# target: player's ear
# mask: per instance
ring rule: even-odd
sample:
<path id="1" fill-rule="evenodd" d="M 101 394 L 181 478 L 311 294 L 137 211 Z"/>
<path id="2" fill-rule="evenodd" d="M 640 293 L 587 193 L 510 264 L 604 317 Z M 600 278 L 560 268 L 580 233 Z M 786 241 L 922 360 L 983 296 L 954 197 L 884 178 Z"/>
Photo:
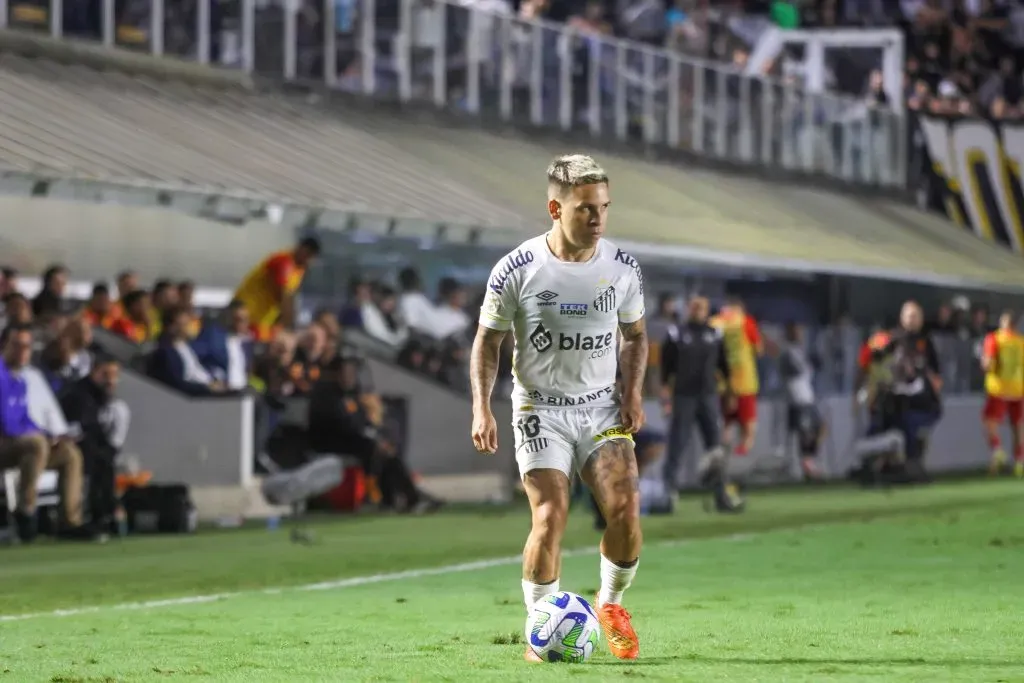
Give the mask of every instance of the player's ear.
<path id="1" fill-rule="evenodd" d="M 550 199 L 548 203 L 548 208 L 550 217 L 554 221 L 559 221 L 561 218 L 562 207 L 559 201 L 555 199 Z"/>

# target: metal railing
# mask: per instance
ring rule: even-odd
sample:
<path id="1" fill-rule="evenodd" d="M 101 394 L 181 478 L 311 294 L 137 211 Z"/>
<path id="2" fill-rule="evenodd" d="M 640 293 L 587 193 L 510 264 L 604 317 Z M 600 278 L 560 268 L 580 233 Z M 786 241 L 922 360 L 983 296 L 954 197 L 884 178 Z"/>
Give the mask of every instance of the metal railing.
<path id="1" fill-rule="evenodd" d="M 472 115 L 568 131 L 587 131 L 591 136 L 681 150 L 743 165 L 799 171 L 864 184 L 897 187 L 906 186 L 907 126 L 902 115 L 855 98 L 807 91 L 791 81 L 743 75 L 741 66 L 710 62 L 660 48 L 575 29 L 567 25 L 524 19 L 443 0 L 196 0 L 192 3 L 170 3 L 165 0 L 102 0 L 99 4 L 78 0 L 0 0 L 0 26 L 34 28 L 56 37 L 74 36 L 157 55 L 168 55 L 294 81 L 322 81 L 327 87 L 407 102 L 422 102 Z"/>

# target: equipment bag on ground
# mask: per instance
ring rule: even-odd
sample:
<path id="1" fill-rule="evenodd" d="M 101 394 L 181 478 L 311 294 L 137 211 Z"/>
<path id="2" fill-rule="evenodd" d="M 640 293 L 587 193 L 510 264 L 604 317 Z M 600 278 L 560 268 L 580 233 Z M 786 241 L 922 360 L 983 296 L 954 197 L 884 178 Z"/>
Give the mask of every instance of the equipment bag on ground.
<path id="1" fill-rule="evenodd" d="M 152 485 L 128 489 L 121 498 L 127 517 L 129 531 L 133 533 L 191 533 L 195 531 L 197 523 L 197 513 L 187 487 L 183 485 Z"/>

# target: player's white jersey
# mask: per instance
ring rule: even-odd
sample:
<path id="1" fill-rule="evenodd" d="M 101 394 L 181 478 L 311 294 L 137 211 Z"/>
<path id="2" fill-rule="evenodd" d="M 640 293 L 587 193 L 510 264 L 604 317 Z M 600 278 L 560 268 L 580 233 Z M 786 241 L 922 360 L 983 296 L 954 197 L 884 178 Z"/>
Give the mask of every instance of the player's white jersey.
<path id="1" fill-rule="evenodd" d="M 606 240 L 600 240 L 594 256 L 585 263 L 561 261 L 551 253 L 544 234 L 523 243 L 500 260 L 492 270 L 480 316 L 480 324 L 495 330 L 512 330 L 515 342 L 513 400 L 517 406 L 560 407 L 615 405 L 618 400 L 615 385 L 617 367 L 618 325 L 636 322 L 644 316 L 643 277 L 639 266 L 633 258 Z"/>

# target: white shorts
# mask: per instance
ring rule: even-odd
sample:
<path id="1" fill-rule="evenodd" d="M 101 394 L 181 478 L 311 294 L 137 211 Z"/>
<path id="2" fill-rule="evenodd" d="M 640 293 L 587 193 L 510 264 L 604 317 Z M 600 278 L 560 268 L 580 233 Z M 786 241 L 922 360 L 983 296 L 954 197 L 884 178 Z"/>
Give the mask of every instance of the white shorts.
<path id="1" fill-rule="evenodd" d="M 513 423 L 515 433 L 516 459 L 521 476 L 534 469 L 556 469 L 564 472 L 571 482 L 574 471 L 581 471 L 593 453 L 605 443 L 618 439 L 634 440 L 632 436 L 622 430 L 620 412 L 617 406 L 594 408 L 513 410 Z"/>

